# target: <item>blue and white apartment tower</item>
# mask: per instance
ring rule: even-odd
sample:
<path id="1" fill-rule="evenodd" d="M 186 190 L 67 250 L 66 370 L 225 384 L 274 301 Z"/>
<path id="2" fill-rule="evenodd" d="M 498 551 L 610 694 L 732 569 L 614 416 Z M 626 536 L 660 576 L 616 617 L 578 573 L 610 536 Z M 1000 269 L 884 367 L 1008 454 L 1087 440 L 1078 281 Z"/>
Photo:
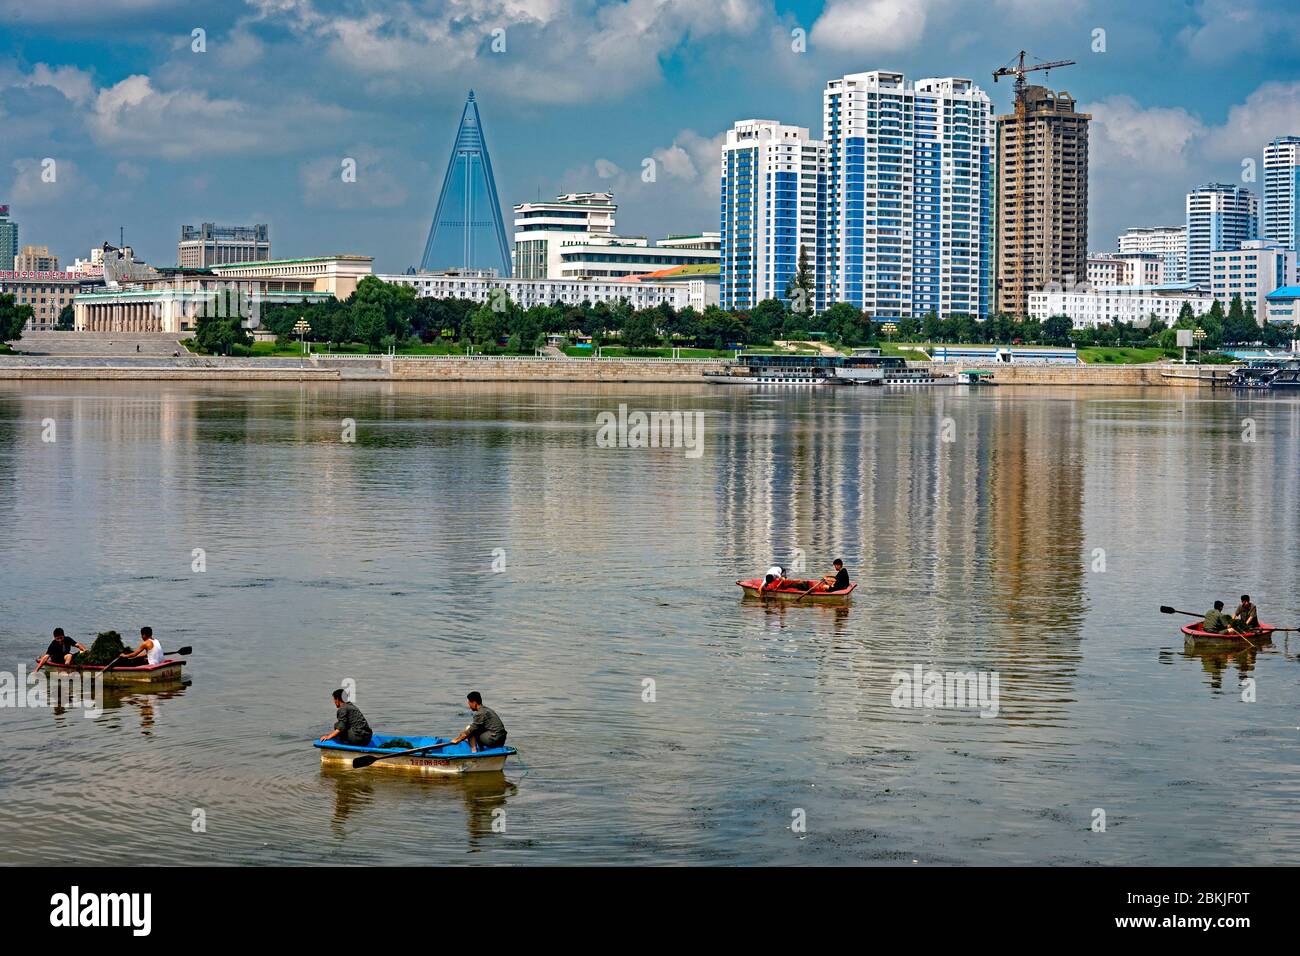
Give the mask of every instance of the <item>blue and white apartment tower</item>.
<path id="1" fill-rule="evenodd" d="M 993 308 L 993 184 L 995 128 L 991 98 L 970 80 L 952 77 L 920 79 L 912 86 L 900 72 L 874 71 L 847 75 L 826 84 L 823 103 L 826 170 L 824 260 L 820 276 L 827 304 L 843 301 L 855 304 L 877 320 L 962 314 L 986 319 Z"/>
<path id="2" fill-rule="evenodd" d="M 1187 247 L 1187 276 L 1189 282 L 1208 292 L 1211 287 L 1211 260 L 1215 252 L 1239 250 L 1242 242 L 1258 237 L 1258 201 L 1255 195 L 1243 187 L 1232 184 L 1210 183 L 1196 188 L 1187 194 L 1186 207 Z"/>
<path id="3" fill-rule="evenodd" d="M 751 119 L 738 122 L 727 134 L 722 149 L 721 174 L 721 234 L 720 305 L 727 309 L 748 309 L 767 298 L 788 301 L 787 293 L 796 274 L 801 247 L 805 252 L 809 269 L 816 278 L 822 274 L 819 264 L 822 257 L 820 219 L 825 186 L 824 169 L 824 144 L 811 140 L 808 129 L 768 120 Z M 823 286 L 816 284 L 813 307 L 819 310 L 825 307 Z"/>
<path id="4" fill-rule="evenodd" d="M 1279 243 L 1294 251 L 1300 250 L 1300 159 L 1300 136 L 1283 136 L 1275 139 L 1264 148 L 1264 193 L 1261 214 L 1260 237 Z"/>

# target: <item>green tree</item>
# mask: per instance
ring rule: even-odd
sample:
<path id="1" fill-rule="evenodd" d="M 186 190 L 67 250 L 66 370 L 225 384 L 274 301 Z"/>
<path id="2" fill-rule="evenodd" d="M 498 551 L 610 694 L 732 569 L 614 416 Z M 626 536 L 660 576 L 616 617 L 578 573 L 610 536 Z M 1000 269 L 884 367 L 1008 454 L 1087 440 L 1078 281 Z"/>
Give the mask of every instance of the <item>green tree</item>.
<path id="1" fill-rule="evenodd" d="M 195 329 L 195 343 L 202 352 L 215 355 L 229 355 L 234 353 L 236 347 L 250 347 L 253 339 L 243 328 L 239 316 L 227 316 L 202 314 L 197 319 Z"/>
<path id="2" fill-rule="evenodd" d="M 1044 344 L 1052 346 L 1066 347 L 1070 345 L 1073 328 L 1073 324 L 1069 316 L 1055 315 L 1043 321 L 1041 329 L 1041 339 Z"/>
<path id="3" fill-rule="evenodd" d="M 922 331 L 925 341 L 933 343 L 939 341 L 942 329 L 940 321 L 935 311 L 932 310 L 926 314 L 922 323 Z"/>
<path id="4" fill-rule="evenodd" d="M 749 313 L 748 325 L 750 332 L 748 339 L 754 343 L 770 344 L 783 327 L 786 319 L 786 311 L 784 305 L 777 299 L 766 299 L 759 302 Z"/>
<path id="5" fill-rule="evenodd" d="M 72 331 L 75 326 L 75 312 L 73 304 L 69 303 L 61 309 L 55 325 L 56 330 L 61 331 Z"/>
<path id="6" fill-rule="evenodd" d="M 807 247 L 800 245 L 796 270 L 785 291 L 792 312 L 805 317 L 811 315 L 815 306 L 815 285 L 813 275 L 808 263 Z"/>
<path id="7" fill-rule="evenodd" d="M 658 313 L 653 310 L 639 310 L 628 316 L 624 321 L 620 329 L 620 340 L 628 349 L 639 349 L 648 348 L 659 344 L 660 339 L 656 324 Z"/>
<path id="8" fill-rule="evenodd" d="M 14 294 L 0 294 L 0 343 L 19 340 L 26 324 L 33 319 L 34 313 L 30 305 L 17 305 Z"/>

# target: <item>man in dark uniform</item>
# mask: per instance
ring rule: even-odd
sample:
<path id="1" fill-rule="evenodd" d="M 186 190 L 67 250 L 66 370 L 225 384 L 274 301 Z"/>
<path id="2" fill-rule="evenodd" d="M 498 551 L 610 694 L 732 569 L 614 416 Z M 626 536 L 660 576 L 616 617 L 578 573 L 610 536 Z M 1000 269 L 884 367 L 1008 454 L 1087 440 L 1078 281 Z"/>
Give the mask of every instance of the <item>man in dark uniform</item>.
<path id="1" fill-rule="evenodd" d="M 75 649 L 85 654 L 87 648 L 83 645 L 67 638 L 62 628 L 55 628 L 53 632 L 53 638 L 46 651 L 38 660 L 35 671 L 39 671 L 46 663 L 62 665 L 71 664 Z"/>
<path id="2" fill-rule="evenodd" d="M 1241 602 L 1233 617 L 1233 625 L 1237 630 L 1248 633 L 1258 630 L 1260 626 L 1257 609 L 1250 599 L 1249 595 L 1243 594 L 1241 598 Z"/>
<path id="3" fill-rule="evenodd" d="M 320 738 L 321 743 L 338 737 L 338 743 L 354 746 L 366 747 L 370 745 L 372 736 L 371 728 L 361 712 L 352 702 L 345 702 L 345 691 L 337 688 L 332 695 L 336 710 L 337 721 L 334 730 Z"/>
<path id="4" fill-rule="evenodd" d="M 849 575 L 841 559 L 836 558 L 832 564 L 836 572 L 832 575 L 824 575 L 821 580 L 819 590 L 834 591 L 846 590 L 850 584 Z"/>
<path id="5" fill-rule="evenodd" d="M 1210 633 L 1237 633 L 1233 626 L 1233 619 L 1223 612 L 1224 602 L 1220 600 L 1214 602 L 1214 608 L 1205 614 L 1201 629 Z"/>
<path id="6" fill-rule="evenodd" d="M 493 710 L 483 705 L 481 694 L 474 690 L 467 695 L 468 706 L 472 713 L 471 723 L 450 743 L 454 744 L 469 739 L 472 752 L 505 746 L 507 732 L 502 721 Z"/>

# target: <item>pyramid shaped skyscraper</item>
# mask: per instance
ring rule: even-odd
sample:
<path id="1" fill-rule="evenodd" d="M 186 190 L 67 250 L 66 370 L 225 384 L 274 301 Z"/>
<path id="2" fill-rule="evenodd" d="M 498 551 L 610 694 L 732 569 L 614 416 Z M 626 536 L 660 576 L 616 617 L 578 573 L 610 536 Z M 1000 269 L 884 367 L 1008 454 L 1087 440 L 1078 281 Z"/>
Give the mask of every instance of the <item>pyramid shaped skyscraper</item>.
<path id="1" fill-rule="evenodd" d="M 465 105 L 421 262 L 420 269 L 434 271 L 457 268 L 472 269 L 494 269 L 504 277 L 511 274 L 511 256 L 480 116 L 472 89 Z"/>

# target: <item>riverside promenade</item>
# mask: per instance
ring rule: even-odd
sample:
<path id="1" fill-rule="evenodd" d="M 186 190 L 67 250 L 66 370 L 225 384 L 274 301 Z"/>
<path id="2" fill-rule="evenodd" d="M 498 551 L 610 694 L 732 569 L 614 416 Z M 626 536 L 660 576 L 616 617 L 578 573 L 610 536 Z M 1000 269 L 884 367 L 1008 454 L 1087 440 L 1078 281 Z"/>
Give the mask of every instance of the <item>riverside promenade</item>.
<path id="1" fill-rule="evenodd" d="M 143 333 L 30 333 L 15 344 L 20 354 L 0 355 L 0 380 L 96 380 L 365 381 L 686 383 L 699 385 L 705 372 L 719 372 L 726 367 L 725 361 L 659 358 L 572 358 L 568 357 L 351 355 L 312 353 L 303 356 L 247 357 L 212 357 L 191 354 L 175 337 Z M 999 386 L 1112 386 L 1209 387 L 1212 379 L 1189 377 L 1186 367 L 1163 365 L 994 365 L 960 365 L 961 369 L 989 370 Z M 939 375 L 953 375 L 959 365 L 931 365 Z"/>

